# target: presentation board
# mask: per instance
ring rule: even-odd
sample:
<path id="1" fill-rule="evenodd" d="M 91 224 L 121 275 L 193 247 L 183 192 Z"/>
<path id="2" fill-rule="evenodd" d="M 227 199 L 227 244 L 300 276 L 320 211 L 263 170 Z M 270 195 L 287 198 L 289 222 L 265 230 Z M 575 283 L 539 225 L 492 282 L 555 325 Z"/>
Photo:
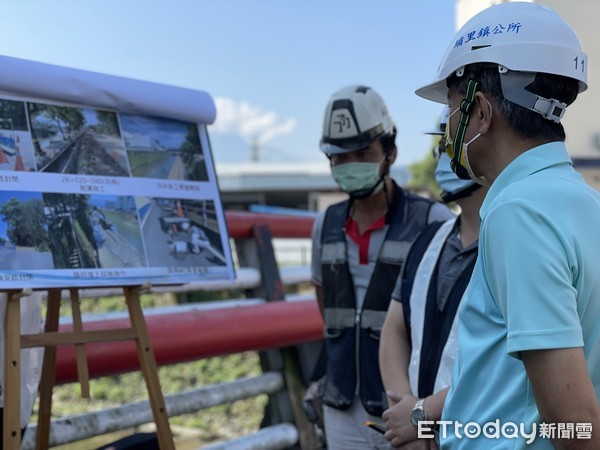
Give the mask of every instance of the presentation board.
<path id="1" fill-rule="evenodd" d="M 0 167 L 0 285 L 6 289 L 27 287 L 36 288 L 114 286 L 145 284 L 175 284 L 234 278 L 234 272 L 226 224 L 206 127 L 215 120 L 215 107 L 212 98 L 205 92 L 0 56 Z"/>

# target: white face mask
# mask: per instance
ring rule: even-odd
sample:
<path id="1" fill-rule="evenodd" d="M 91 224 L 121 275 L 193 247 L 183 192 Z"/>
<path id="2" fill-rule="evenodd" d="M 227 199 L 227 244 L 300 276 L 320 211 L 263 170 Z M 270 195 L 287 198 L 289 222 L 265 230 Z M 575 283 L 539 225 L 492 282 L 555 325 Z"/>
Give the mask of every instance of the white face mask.
<path id="1" fill-rule="evenodd" d="M 351 162 L 331 167 L 332 174 L 336 182 L 342 190 L 352 195 L 354 193 L 358 197 L 365 197 L 375 193 L 382 189 L 383 185 L 382 181 L 383 177 L 380 173 L 381 162 L 372 163 L 362 162 Z"/>
<path id="2" fill-rule="evenodd" d="M 479 177 L 475 175 L 469 161 L 468 156 L 468 146 L 480 137 L 482 135 L 479 133 L 473 137 L 469 142 L 463 144 L 464 166 L 468 173 L 470 178 L 474 181 L 481 185 L 488 185 L 484 177 Z"/>

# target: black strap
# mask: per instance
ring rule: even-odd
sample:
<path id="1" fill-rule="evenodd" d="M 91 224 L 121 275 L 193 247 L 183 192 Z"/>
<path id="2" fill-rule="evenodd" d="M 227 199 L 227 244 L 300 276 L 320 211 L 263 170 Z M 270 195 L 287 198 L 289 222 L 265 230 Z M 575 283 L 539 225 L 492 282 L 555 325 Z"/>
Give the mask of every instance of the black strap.
<path id="1" fill-rule="evenodd" d="M 402 303 L 406 330 L 410 343 L 410 311 L 410 299 L 416 273 L 422 258 L 428 247 L 431 241 L 444 222 L 439 221 L 430 223 L 419 235 L 412 245 L 407 258 L 401 278 L 401 287 L 400 298 Z"/>
<path id="2" fill-rule="evenodd" d="M 460 110 L 459 123 L 454 142 L 454 154 L 451 160 L 451 167 L 460 179 L 469 179 L 470 177 L 465 168 L 461 166 L 464 138 L 467 127 L 469 123 L 471 110 L 474 103 L 475 95 L 478 89 L 478 83 L 474 80 L 469 80 L 465 97 L 460 104 Z"/>
<path id="3" fill-rule="evenodd" d="M 459 276 L 453 286 L 444 308 L 440 310 L 437 303 L 438 289 L 438 264 L 432 276 L 428 292 L 423 329 L 423 334 L 419 372 L 418 395 L 421 398 L 432 395 L 443 351 L 449 335 L 460 303 L 471 277 L 477 258 L 473 256 L 472 260 Z"/>

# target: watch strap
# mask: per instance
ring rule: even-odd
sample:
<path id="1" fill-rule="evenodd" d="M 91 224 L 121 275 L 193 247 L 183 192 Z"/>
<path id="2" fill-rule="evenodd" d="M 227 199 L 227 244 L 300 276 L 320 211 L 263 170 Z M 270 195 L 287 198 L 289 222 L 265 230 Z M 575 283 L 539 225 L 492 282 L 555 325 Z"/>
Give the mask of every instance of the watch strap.
<path id="1" fill-rule="evenodd" d="M 424 409 L 424 404 L 425 400 L 424 398 L 418 400 L 415 404 L 411 412 L 410 419 L 412 424 L 417 427 L 419 421 L 425 421 L 429 419 Z"/>

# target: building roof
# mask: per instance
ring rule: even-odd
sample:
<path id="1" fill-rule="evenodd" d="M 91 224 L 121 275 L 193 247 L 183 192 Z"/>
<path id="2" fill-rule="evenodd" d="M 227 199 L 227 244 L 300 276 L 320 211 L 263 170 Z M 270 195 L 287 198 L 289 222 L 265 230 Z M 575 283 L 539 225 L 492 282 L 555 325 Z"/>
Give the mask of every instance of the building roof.
<path id="1" fill-rule="evenodd" d="M 264 191 L 295 191 L 302 190 L 321 191 L 338 190 L 338 186 L 332 178 L 329 166 L 326 162 L 304 162 L 282 163 L 260 162 L 232 163 L 216 163 L 216 169 L 220 190 L 224 192 L 249 191 L 259 190 Z M 392 166 L 392 176 L 399 184 L 404 185 L 408 182 L 409 176 L 407 167 Z"/>

